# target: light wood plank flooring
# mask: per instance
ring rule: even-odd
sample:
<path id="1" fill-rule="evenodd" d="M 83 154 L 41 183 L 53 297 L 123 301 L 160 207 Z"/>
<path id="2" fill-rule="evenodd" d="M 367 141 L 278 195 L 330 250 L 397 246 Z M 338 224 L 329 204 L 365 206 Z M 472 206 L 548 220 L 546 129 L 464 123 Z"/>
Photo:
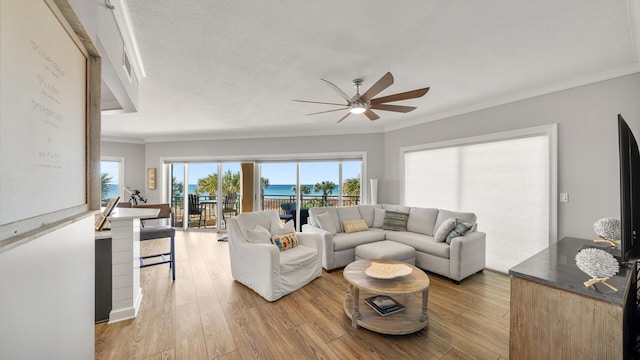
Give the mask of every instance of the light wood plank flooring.
<path id="1" fill-rule="evenodd" d="M 231 278 L 227 243 L 217 241 L 219 234 L 192 231 L 177 233 L 176 242 L 177 279 L 172 283 L 167 264 L 141 269 L 141 282 L 144 294 L 138 318 L 109 325 L 105 323 L 95 325 L 95 359 L 102 359 L 324 359 L 508 359 L 509 336 L 509 280 L 507 276 L 489 271 L 474 275 L 458 285 L 439 276 L 430 274 L 429 327 L 414 334 L 402 336 L 381 335 L 364 329 L 354 329 L 341 308 L 347 287 L 341 270 L 327 272 L 307 286 L 271 304 Z M 142 242 L 142 254 L 153 252 L 164 240 Z"/>

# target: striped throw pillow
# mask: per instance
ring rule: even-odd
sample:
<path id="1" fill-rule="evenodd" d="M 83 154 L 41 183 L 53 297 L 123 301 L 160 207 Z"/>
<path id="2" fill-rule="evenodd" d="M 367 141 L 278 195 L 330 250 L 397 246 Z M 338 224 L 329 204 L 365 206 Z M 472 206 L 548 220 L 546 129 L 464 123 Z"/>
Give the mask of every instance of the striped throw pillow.
<path id="1" fill-rule="evenodd" d="M 385 210 L 384 220 L 382 228 L 385 230 L 400 231 L 407 231 L 406 225 L 408 220 L 409 213 L 400 212 L 396 211 L 389 210 Z"/>

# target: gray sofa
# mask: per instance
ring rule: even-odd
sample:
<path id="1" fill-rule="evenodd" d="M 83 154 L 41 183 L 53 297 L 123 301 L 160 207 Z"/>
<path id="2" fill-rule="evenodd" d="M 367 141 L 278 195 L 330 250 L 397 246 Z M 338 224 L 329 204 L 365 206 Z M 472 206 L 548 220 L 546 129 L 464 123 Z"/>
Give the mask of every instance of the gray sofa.
<path id="1" fill-rule="evenodd" d="M 302 226 L 302 232 L 313 232 L 322 234 L 323 250 L 322 265 L 327 271 L 344 266 L 355 260 L 355 249 L 359 245 L 389 240 L 411 246 L 416 249 L 416 266 L 431 272 L 459 281 L 475 273 L 484 270 L 485 264 L 486 234 L 477 231 L 476 215 L 472 213 L 396 205 L 360 205 L 347 207 L 322 207 L 309 209 L 308 224 Z M 450 243 L 434 241 L 434 234 L 448 218 L 456 218 L 473 225 L 472 229 L 462 236 L 452 237 Z M 383 230 L 383 221 L 386 210 L 407 213 L 406 231 Z M 344 221 L 363 219 L 367 226 L 366 230 L 348 233 L 344 231 Z M 326 221 L 330 218 L 331 222 Z"/>

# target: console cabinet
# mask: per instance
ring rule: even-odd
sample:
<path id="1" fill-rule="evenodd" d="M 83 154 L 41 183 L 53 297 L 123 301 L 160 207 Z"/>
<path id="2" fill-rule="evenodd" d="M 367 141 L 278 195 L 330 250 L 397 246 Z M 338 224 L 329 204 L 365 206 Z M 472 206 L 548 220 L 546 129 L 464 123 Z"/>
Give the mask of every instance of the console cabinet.
<path id="1" fill-rule="evenodd" d="M 636 275 L 635 264 L 622 265 L 619 274 L 606 281 L 618 289 L 616 293 L 602 284 L 587 288 L 582 283 L 590 278 L 575 265 L 575 256 L 582 246 L 594 245 L 592 241 L 572 238 L 565 238 L 511 269 L 510 332 L 510 359 L 631 359 L 635 340 L 632 322 L 636 305 Z"/>

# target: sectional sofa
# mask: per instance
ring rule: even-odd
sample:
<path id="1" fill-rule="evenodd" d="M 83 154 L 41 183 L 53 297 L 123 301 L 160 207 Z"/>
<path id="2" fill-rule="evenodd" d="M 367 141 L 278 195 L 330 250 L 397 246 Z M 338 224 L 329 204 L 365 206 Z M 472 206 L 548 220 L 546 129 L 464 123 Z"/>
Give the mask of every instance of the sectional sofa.
<path id="1" fill-rule="evenodd" d="M 318 233 L 322 236 L 323 249 L 322 266 L 327 270 L 343 267 L 356 259 L 356 246 L 380 242 L 381 247 L 388 243 L 380 241 L 389 240 L 411 246 L 416 249 L 415 260 L 416 266 L 431 272 L 436 273 L 456 281 L 460 281 L 469 276 L 484 269 L 485 261 L 486 234 L 477 231 L 476 214 L 467 212 L 458 212 L 432 208 L 410 207 L 399 205 L 360 205 L 345 207 L 322 207 L 309 209 L 308 224 L 302 226 L 302 231 Z M 392 215 L 404 215 L 406 222 L 406 230 L 390 230 L 388 224 Z M 449 231 L 451 223 L 464 224 L 471 227 L 462 237 Z M 442 241 L 445 230 L 448 238 Z M 354 223 L 358 225 L 354 232 Z"/>

